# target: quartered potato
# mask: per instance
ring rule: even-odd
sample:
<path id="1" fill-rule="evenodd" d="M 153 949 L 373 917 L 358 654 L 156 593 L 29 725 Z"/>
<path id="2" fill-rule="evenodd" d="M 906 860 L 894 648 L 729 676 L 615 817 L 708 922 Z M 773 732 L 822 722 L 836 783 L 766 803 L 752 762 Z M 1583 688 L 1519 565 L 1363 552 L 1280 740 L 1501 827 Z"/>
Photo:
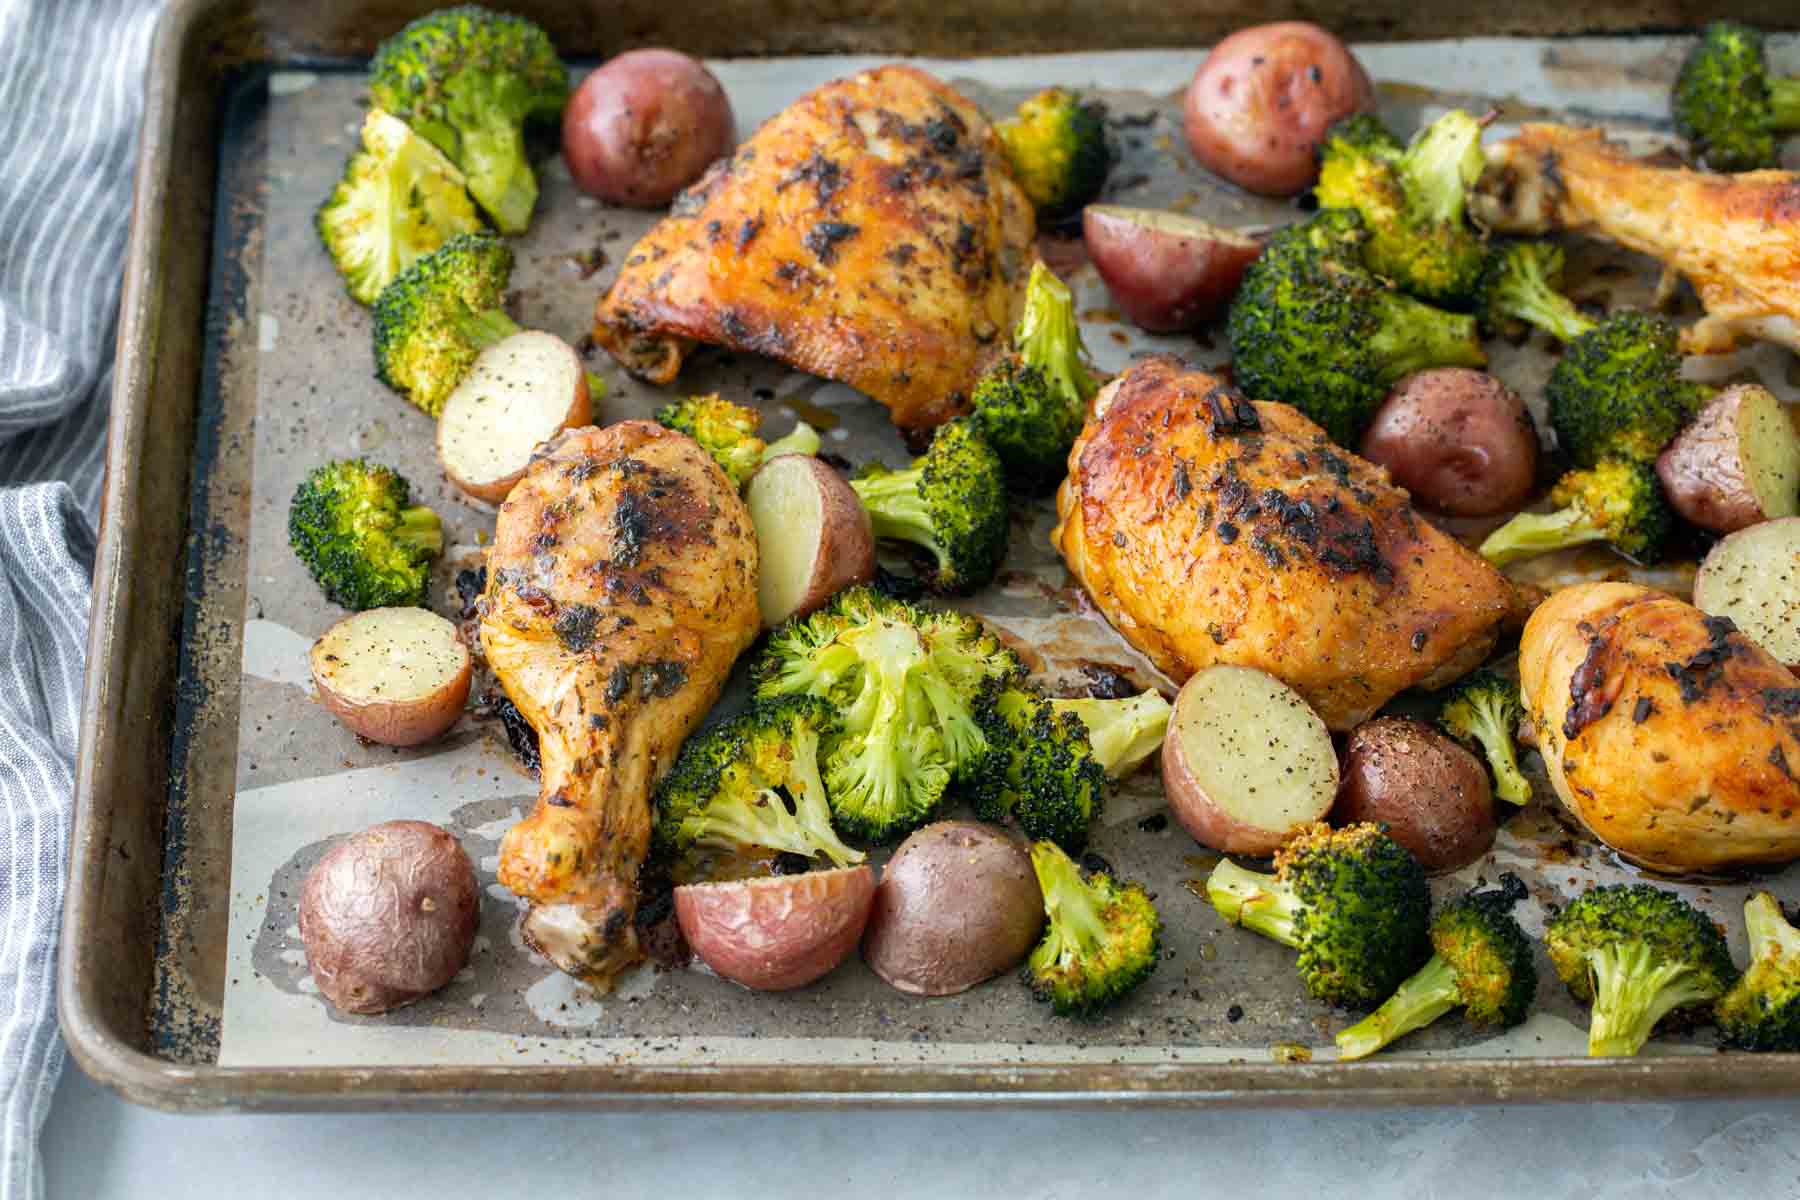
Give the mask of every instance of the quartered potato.
<path id="1" fill-rule="evenodd" d="M 455 723 L 467 703 L 471 679 L 472 657 L 450 621 L 425 609 L 413 607 L 369 609 L 341 620 L 314 644 L 309 656 L 313 677 L 323 703 L 349 730 L 370 741 L 397 746 L 416 745 L 438 737 Z"/>
<path id="2" fill-rule="evenodd" d="M 1785 407 L 1768 390 L 1753 384 L 1738 384 L 1723 390 L 1657 459 L 1657 473 L 1672 506 L 1688 521 L 1715 532 L 1729 533 L 1761 522 L 1800 514 L 1800 441 Z"/>
<path id="3" fill-rule="evenodd" d="M 540 331 L 519 331 L 480 352 L 467 375 L 446 400 L 438 425 L 438 454 L 446 475 L 465 493 L 491 503 L 499 503 L 522 476 L 537 446 L 566 429 L 590 424 L 591 399 L 584 369 L 576 351 L 559 337 Z"/>
<path id="4" fill-rule="evenodd" d="M 811 613 L 843 588 L 872 579 L 875 572 L 875 544 L 869 516 L 854 491 L 831 467 L 809 454 L 781 454 L 763 465 L 750 480 L 745 497 L 761 550 L 758 584 L 759 605 L 765 627 L 772 628 L 791 617 Z"/>

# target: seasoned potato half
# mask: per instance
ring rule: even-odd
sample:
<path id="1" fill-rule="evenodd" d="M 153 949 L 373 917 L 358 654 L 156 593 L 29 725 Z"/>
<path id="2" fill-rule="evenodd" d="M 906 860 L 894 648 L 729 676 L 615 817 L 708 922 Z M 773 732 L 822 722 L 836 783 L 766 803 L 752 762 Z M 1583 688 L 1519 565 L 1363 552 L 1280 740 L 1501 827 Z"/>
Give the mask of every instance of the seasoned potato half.
<path id="1" fill-rule="evenodd" d="M 1800 439 L 1783 404 L 1767 390 L 1754 384 L 1738 384 L 1723 390 L 1657 459 L 1657 472 L 1673 507 L 1688 521 L 1715 532 L 1728 533 L 1765 521 L 1800 514 Z"/>
<path id="2" fill-rule="evenodd" d="M 341 620 L 314 644 L 310 653 L 311 670 L 322 702 L 349 730 L 371 741 L 394 746 L 412 746 L 438 737 L 455 723 L 466 705 L 471 681 L 471 657 L 451 621 L 419 607 L 394 607 L 365 610 Z"/>
<path id="3" fill-rule="evenodd" d="M 1715 545 L 1702 563 L 1694 583 L 1695 606 L 1711 615 L 1730 618 L 1742 633 L 1788 667 L 1800 670 L 1800 516 L 1758 524 L 1731 534 Z"/>
<path id="4" fill-rule="evenodd" d="M 784 990 L 804 986 L 827 974 L 855 949 L 867 923 L 875 888 L 873 873 L 867 865 L 789 875 L 683 885 L 673 891 L 677 921 L 690 948 L 716 973 L 747 987 L 759 990 Z"/>
<path id="5" fill-rule="evenodd" d="M 761 557 L 758 580 L 759 605 L 765 627 L 773 627 L 793 616 L 811 613 L 841 589 L 874 578 L 876 548 L 868 514 L 852 489 L 832 468 L 811 455 L 782 454 L 760 467 L 749 482 L 745 498 L 757 535 Z"/>
<path id="6" fill-rule="evenodd" d="M 438 456 L 448 478 L 466 493 L 489 503 L 499 504 L 522 476 L 536 447 L 565 429 L 589 425 L 592 414 L 586 374 L 576 350 L 558 337 L 541 331 L 521 331 L 490 346 L 479 354 L 468 374 L 447 399 L 438 423 Z"/>

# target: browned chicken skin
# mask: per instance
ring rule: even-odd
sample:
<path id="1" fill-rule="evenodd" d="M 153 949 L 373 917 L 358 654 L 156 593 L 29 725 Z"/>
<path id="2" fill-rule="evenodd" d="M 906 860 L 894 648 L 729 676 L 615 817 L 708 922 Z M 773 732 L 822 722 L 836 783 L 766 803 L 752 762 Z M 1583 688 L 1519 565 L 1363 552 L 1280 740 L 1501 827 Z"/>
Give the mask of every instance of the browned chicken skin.
<path id="1" fill-rule="evenodd" d="M 1249 401 L 1221 381 L 1170 356 L 1139 363 L 1096 399 L 1095 412 L 1071 452 L 1069 473 L 1057 496 L 1059 521 L 1051 539 L 1103 614 L 1163 671 L 1178 681 L 1214 662 L 1263 669 L 1296 689 L 1334 730 L 1348 730 L 1408 686 L 1439 686 L 1480 664 L 1522 601 L 1511 585 L 1483 560 L 1420 518 L 1382 470 L 1331 443 L 1319 427 L 1287 405 Z"/>
<path id="2" fill-rule="evenodd" d="M 540 800 L 534 812 L 506 833 L 498 879 L 533 906 L 523 923 L 526 939 L 562 969 L 606 991 L 617 973 L 641 959 L 634 923 L 637 875 L 651 835 L 650 790 L 720 693 L 733 663 L 758 632 L 758 549 L 747 510 L 721 470 L 692 440 L 647 421 L 626 421 L 609 427 L 572 430 L 544 448 L 499 511 L 479 630 L 485 654 L 506 692 L 540 737 Z"/>
<path id="3" fill-rule="evenodd" d="M 1800 351 L 1800 175 L 1773 169 L 1729 176 L 1649 164 L 1630 157 L 1596 130 L 1580 130 L 1557 125 L 1526 124 L 1518 136 L 1489 148 L 1489 167 L 1476 191 L 1471 212 L 1481 223 L 1502 232 L 1527 233 L 1566 230 L 1605 238 L 1653 257 L 1694 285 L 1708 315 L 1683 333 L 1683 348 L 1694 353 L 1725 352 L 1745 335 L 1780 342 Z"/>
<path id="4" fill-rule="evenodd" d="M 717 162 L 634 248 L 595 312 L 594 336 L 624 367 L 656 383 L 672 382 L 694 342 L 713 343 L 773 357 L 807 372 L 846 383 L 883 402 L 904 430 L 934 427 L 961 410 L 985 360 L 1003 344 L 1020 311 L 1035 238 L 1033 210 L 1005 168 L 997 137 L 972 103 L 936 78 L 911 66 L 887 66 L 819 87 L 769 121 L 732 156 Z"/>

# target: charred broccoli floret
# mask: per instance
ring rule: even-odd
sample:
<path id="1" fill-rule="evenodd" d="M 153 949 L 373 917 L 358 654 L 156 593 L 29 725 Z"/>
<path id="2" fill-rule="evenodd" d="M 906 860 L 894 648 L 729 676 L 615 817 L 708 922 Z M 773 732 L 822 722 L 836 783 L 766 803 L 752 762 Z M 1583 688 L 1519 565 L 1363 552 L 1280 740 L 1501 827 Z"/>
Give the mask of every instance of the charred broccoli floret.
<path id="1" fill-rule="evenodd" d="M 1711 390 L 1680 377 L 1682 362 L 1675 325 L 1656 315 L 1638 311 L 1620 311 L 1571 341 L 1552 371 L 1544 390 L 1549 418 L 1562 449 L 1577 466 L 1592 467 L 1605 458 L 1617 457 L 1650 462 L 1711 397 Z"/>
<path id="2" fill-rule="evenodd" d="M 1764 37 L 1759 31 L 1736 22 L 1720 21 L 1708 25 L 1682 65 L 1672 92 L 1671 106 L 1676 128 L 1708 166 L 1720 171 L 1745 171 L 1777 165 L 1776 136 L 1800 128 L 1800 79 L 1771 76 L 1764 56 Z"/>
<path id="3" fill-rule="evenodd" d="M 297 488 L 289 509 L 288 528 L 291 547 L 331 601 L 354 610 L 423 604 L 431 559 L 443 549 L 441 521 L 429 507 L 411 504 L 409 481 L 391 469 L 359 458 L 328 463 L 314 469 Z"/>
<path id="4" fill-rule="evenodd" d="M 370 90 L 374 103 L 399 117 L 445 153 L 467 174 L 469 190 L 503 233 L 520 233 L 527 229 L 539 190 L 526 156 L 523 129 L 527 121 L 553 121 L 559 117 L 569 94 L 568 74 L 546 32 L 527 19 L 467 5 L 443 9 L 411 22 L 379 46 L 371 66 Z"/>
<path id="5" fill-rule="evenodd" d="M 1724 939 L 1712 921 L 1673 892 L 1643 884 L 1594 886 L 1553 916 L 1546 925 L 1545 941 L 1554 970 L 1578 1000 L 1592 1002 L 1589 1042 L 1590 1056 L 1635 1056 L 1660 1020 L 1675 1009 L 1708 1005 L 1729 990 L 1737 974 Z"/>
<path id="6" fill-rule="evenodd" d="M 1507 1028 L 1524 1021 L 1536 994 L 1537 976 L 1530 940 L 1508 910 L 1528 893 L 1516 875 L 1505 874 L 1500 889 L 1471 892 L 1443 906 L 1432 918 L 1429 930 L 1433 956 L 1368 1017 L 1336 1035 L 1340 1059 L 1359 1059 L 1434 1021 L 1456 1007 L 1462 1007 L 1472 1024 Z"/>
<path id="7" fill-rule="evenodd" d="M 1078 866 L 1052 841 L 1036 841 L 1031 850 L 1032 863 L 1044 900 L 1048 922 L 1043 939 L 1029 957 L 1022 974 L 1037 999 L 1048 1002 L 1059 1016 L 1092 1017 L 1124 996 L 1151 974 L 1159 958 L 1161 921 L 1153 903 L 1140 885 L 1118 882 L 1110 874 L 1095 872 L 1084 879 Z"/>
<path id="8" fill-rule="evenodd" d="M 1440 727 L 1457 740 L 1471 746 L 1479 745 L 1492 773 L 1496 797 L 1519 806 L 1528 803 L 1532 795 L 1531 785 L 1519 768 L 1515 744 L 1515 731 L 1524 711 L 1518 686 L 1493 670 L 1484 668 L 1465 676 L 1447 694 L 1440 707 L 1437 720 Z"/>
<path id="9" fill-rule="evenodd" d="M 1023 491 L 1040 493 L 1054 488 L 1065 475 L 1069 452 L 1084 423 L 1089 403 L 1101 384 L 1088 368 L 1071 292 L 1041 261 L 1034 265 L 1028 283 L 1025 309 L 1014 337 L 1014 351 L 995 361 L 978 381 L 971 400 L 973 419 L 1003 462 L 1008 482 Z"/>
<path id="10" fill-rule="evenodd" d="M 1551 502 L 1559 507 L 1551 513 L 1520 513 L 1492 533 L 1481 543 L 1480 554 L 1495 566 L 1585 543 L 1603 541 L 1619 553 L 1645 564 L 1658 561 L 1675 519 L 1653 467 L 1643 462 L 1606 459 L 1593 468 L 1570 471 L 1559 479 L 1551 491 Z"/>
<path id="11" fill-rule="evenodd" d="M 827 702 L 799 694 L 760 702 L 736 717 L 689 737 L 656 792 L 656 841 L 666 849 L 681 853 L 700 843 L 742 850 L 761 849 L 812 858 L 823 856 L 839 867 L 862 862 L 866 856 L 844 844 L 832 828 L 830 808 L 818 765 L 821 746 L 837 722 Z"/>
<path id="12" fill-rule="evenodd" d="M 1484 366 L 1486 361 L 1472 317 L 1445 312 L 1393 291 L 1360 265 L 1359 249 L 1366 230 L 1353 210 L 1328 209 L 1277 233 L 1248 270 L 1229 311 L 1227 323 L 1236 382 L 1251 398 L 1288 403 L 1321 425 L 1338 443 L 1352 445 L 1395 381 L 1413 371 L 1435 366 Z"/>
<path id="13" fill-rule="evenodd" d="M 465 377 L 482 349 L 519 331 L 519 327 L 501 308 L 513 265 L 513 251 L 503 240 L 487 234 L 459 235 L 409 267 L 382 292 L 374 307 L 373 346 L 378 378 L 428 414 L 438 416 L 451 392 Z"/>
<path id="14" fill-rule="evenodd" d="M 1751 960 L 1746 973 L 1716 1002 L 1714 1014 L 1726 1044 L 1744 1050 L 1789 1052 L 1800 1051 L 1800 933 L 1785 918 L 1777 899 L 1765 891 L 1754 894 L 1746 904 L 1745 917 Z"/>
<path id="15" fill-rule="evenodd" d="M 1563 250 L 1553 243 L 1512 240 L 1494 243 L 1488 251 L 1476 292 L 1476 311 L 1484 333 L 1506 332 L 1520 323 L 1534 326 L 1567 343 L 1595 329 L 1597 323 L 1580 312 L 1560 289 L 1564 260 Z"/>
<path id="16" fill-rule="evenodd" d="M 1015 177 L 1041 217 L 1054 220 L 1074 213 L 1100 193 L 1114 158 L 1106 137 L 1106 109 L 1097 101 L 1085 101 L 1066 90 L 1052 87 L 1025 100 L 1011 117 L 999 122 L 995 128 Z"/>
<path id="17" fill-rule="evenodd" d="M 776 456 L 787 453 L 816 454 L 821 444 L 816 431 L 801 421 L 791 433 L 773 443 L 766 443 L 757 434 L 762 418 L 759 410 L 724 399 L 714 392 L 663 405 L 654 416 L 661 425 L 689 435 L 711 455 L 734 485 L 741 488 L 761 464 Z"/>
<path id="18" fill-rule="evenodd" d="M 1012 679 L 1022 671 L 1018 659 L 974 618 L 958 613 L 928 611 L 862 587 L 847 589 L 816 613 L 790 621 L 772 634 L 752 673 L 758 698 L 798 694 L 824 699 L 841 720 L 823 739 L 825 779 L 831 807 L 841 828 L 872 840 L 889 840 L 925 823 L 951 781 L 985 762 L 991 747 L 974 713 L 975 696 L 990 677 Z"/>
<path id="19" fill-rule="evenodd" d="M 850 483 L 869 514 L 874 535 L 919 546 L 936 560 L 926 582 L 936 591 L 964 595 L 990 583 L 1006 553 L 1008 513 L 1004 468 L 996 452 L 966 416 L 939 427 L 926 453 L 908 468 L 896 471 L 870 467 Z"/>
<path id="20" fill-rule="evenodd" d="M 478 232 L 482 225 L 465 190 L 465 177 L 443 154 L 391 114 L 376 109 L 367 113 L 362 130 L 362 148 L 351 156 L 339 183 L 314 216 L 317 233 L 352 297 L 364 305 L 371 303 L 404 268 L 457 234 Z"/>
<path id="21" fill-rule="evenodd" d="M 1297 967 L 1309 994 L 1320 1001 L 1349 1006 L 1373 1005 L 1389 995 L 1429 958 L 1429 894 L 1424 871 L 1413 856 L 1374 824 L 1362 823 L 1335 830 L 1319 822 L 1296 834 L 1276 855 L 1274 876 L 1243 869 L 1228 859 L 1221 861 L 1207 880 L 1208 899 L 1223 917 L 1300 951 Z"/>

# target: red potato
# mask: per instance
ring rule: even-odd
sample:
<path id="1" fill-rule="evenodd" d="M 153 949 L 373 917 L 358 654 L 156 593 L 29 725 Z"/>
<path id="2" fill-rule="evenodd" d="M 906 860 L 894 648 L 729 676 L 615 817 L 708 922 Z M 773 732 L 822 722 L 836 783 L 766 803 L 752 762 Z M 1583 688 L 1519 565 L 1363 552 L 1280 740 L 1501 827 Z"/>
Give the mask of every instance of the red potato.
<path id="1" fill-rule="evenodd" d="M 1359 447 L 1363 457 L 1385 467 L 1422 507 L 1455 516 L 1486 516 L 1517 510 L 1528 498 L 1535 487 L 1539 441 L 1529 411 L 1518 395 L 1490 374 L 1466 368 L 1437 368 L 1409 374 L 1397 383 L 1375 415 Z"/>
<path id="2" fill-rule="evenodd" d="M 1317 176 L 1317 150 L 1328 127 L 1346 116 L 1374 109 L 1375 93 L 1368 75 L 1343 42 L 1328 31 L 1310 22 L 1288 21 L 1239 30 L 1216 45 L 1198 69 L 1185 97 L 1185 126 L 1188 145 L 1203 166 L 1250 191 L 1269 196 L 1291 196 L 1310 186 Z"/>
<path id="3" fill-rule="evenodd" d="M 473 659 L 450 621 L 421 607 L 395 607 L 366 610 L 342 619 L 314 644 L 308 658 L 321 703 L 351 731 L 370 741 L 392 746 L 412 746 L 435 739 L 455 724 L 465 708 L 470 688 Z"/>
<path id="4" fill-rule="evenodd" d="M 708 165 L 730 152 L 736 141 L 735 120 L 728 97 L 714 75 L 699 61 L 673 50 L 654 48 L 629 51 L 608 61 L 583 80 L 564 110 L 561 148 L 575 182 L 583 190 L 611 203 L 640 208 L 660 208 L 703 173 Z"/>
<path id="5" fill-rule="evenodd" d="M 306 876 L 301 891 L 298 923 L 310 971 L 322 995 L 340 1011 L 362 1014 L 380 1013 L 412 1002 L 447 984 L 467 963 L 479 919 L 479 888 L 472 862 L 457 838 L 444 829 L 422 821 L 390 821 L 354 834 L 335 845 Z"/>
<path id="6" fill-rule="evenodd" d="M 782 454 L 762 465 L 750 479 L 745 497 L 758 540 L 761 557 L 758 580 L 758 599 L 764 627 L 772 628 L 791 617 L 812 612 L 843 588 L 873 579 L 876 570 L 875 542 L 868 514 L 853 490 L 831 467 L 809 454 Z"/>
<path id="7" fill-rule="evenodd" d="M 1741 633 L 1782 663 L 1800 673 L 1800 517 L 1790 517 L 1754 525 L 1723 538 L 1707 555 L 1694 579 L 1693 604 L 1709 616 L 1729 617 Z"/>
<path id="8" fill-rule="evenodd" d="M 1195 673 L 1181 689 L 1161 752 L 1164 784 L 1171 812 L 1195 840 L 1223 853 L 1260 856 L 1274 853 L 1296 830 L 1324 818 L 1331 808 L 1340 783 L 1337 755 L 1325 723 L 1297 693 L 1269 675 L 1247 667 L 1216 665 Z"/>
<path id="9" fill-rule="evenodd" d="M 1691 523 L 1718 533 L 1731 533 L 1762 521 L 1800 515 L 1800 439 L 1783 404 L 1767 390 L 1755 384 L 1739 384 L 1724 389 L 1660 455 L 1655 467 L 1672 507 Z"/>
<path id="10" fill-rule="evenodd" d="M 1235 293 L 1243 275 L 1263 247 L 1259 240 L 1181 213 L 1092 204 L 1083 211 L 1083 234 L 1088 254 L 1119 310 L 1135 325 L 1150 332 L 1176 332 L 1190 329 L 1219 315 Z"/>
<path id="11" fill-rule="evenodd" d="M 464 379 L 447 398 L 437 426 L 437 454 L 448 478 L 465 493 L 489 503 L 500 504 L 524 473 L 537 446 L 564 430 L 591 424 L 591 397 L 584 368 L 576 349 L 552 333 L 523 330 L 487 347 L 478 355 Z"/>
<path id="12" fill-rule="evenodd" d="M 1482 762 L 1462 746 L 1421 722 L 1400 718 L 1378 718 L 1354 728 L 1345 745 L 1342 787 L 1331 815 L 1335 824 L 1384 823 L 1393 839 L 1411 852 L 1428 872 L 1455 870 L 1481 857 L 1492 847 L 1497 830 L 1488 773 Z"/>
<path id="13" fill-rule="evenodd" d="M 683 885 L 673 889 L 677 922 L 690 948 L 717 974 L 752 989 L 772 991 L 802 987 L 828 974 L 856 948 L 868 921 L 875 890 L 874 873 L 865 865 L 799 874 Z"/>

